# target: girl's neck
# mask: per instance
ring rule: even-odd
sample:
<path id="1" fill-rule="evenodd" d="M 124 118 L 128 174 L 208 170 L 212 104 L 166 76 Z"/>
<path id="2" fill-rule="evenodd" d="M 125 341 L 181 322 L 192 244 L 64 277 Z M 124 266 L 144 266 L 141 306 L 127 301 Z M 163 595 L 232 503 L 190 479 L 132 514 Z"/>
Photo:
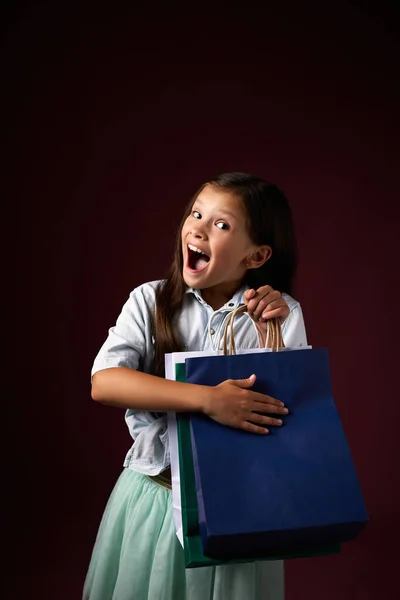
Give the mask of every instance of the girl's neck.
<path id="1" fill-rule="evenodd" d="M 221 286 L 203 289 L 201 291 L 203 299 L 212 307 L 214 311 L 218 310 L 228 302 L 233 296 L 241 286 L 241 282 L 237 282 L 233 284 L 227 284 L 225 288 Z"/>

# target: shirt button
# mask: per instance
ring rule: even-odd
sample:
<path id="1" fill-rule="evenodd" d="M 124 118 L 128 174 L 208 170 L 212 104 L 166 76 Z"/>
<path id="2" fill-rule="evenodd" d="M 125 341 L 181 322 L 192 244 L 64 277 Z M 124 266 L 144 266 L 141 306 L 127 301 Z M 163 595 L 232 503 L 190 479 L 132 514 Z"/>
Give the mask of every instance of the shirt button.
<path id="1" fill-rule="evenodd" d="M 210 334 L 213 335 L 215 334 L 215 330 L 211 328 L 210 330 Z"/>
<path id="2" fill-rule="evenodd" d="M 234 305 L 234 303 L 229 303 L 228 305 L 229 307 L 233 307 Z"/>

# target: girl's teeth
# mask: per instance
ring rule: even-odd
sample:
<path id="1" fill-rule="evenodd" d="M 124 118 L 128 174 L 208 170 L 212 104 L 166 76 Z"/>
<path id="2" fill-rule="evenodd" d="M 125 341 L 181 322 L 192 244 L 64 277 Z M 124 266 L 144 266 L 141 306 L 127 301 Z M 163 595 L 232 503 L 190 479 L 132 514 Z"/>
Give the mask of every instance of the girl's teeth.
<path id="1" fill-rule="evenodd" d="M 203 252 L 194 246 L 190 244 L 188 244 L 189 249 L 191 249 L 193 251 L 197 252 L 201 254 L 205 254 Z"/>

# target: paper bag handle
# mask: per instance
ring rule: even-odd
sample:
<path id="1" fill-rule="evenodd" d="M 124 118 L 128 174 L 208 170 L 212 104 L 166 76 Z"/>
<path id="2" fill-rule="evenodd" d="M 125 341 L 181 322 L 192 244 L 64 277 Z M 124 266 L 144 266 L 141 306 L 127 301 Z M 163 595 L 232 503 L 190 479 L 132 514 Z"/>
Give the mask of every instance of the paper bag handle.
<path id="1" fill-rule="evenodd" d="M 241 305 L 234 310 L 233 310 L 230 318 L 227 322 L 225 326 L 223 338 L 223 355 L 232 354 L 236 354 L 236 348 L 234 338 L 233 324 L 236 315 L 247 312 L 247 305 Z M 281 326 L 277 318 L 267 320 L 267 339 L 269 339 L 272 351 L 277 351 L 285 347 L 282 336 Z M 228 345 L 227 341 L 228 335 L 228 328 L 229 330 L 229 353 L 228 350 Z"/>

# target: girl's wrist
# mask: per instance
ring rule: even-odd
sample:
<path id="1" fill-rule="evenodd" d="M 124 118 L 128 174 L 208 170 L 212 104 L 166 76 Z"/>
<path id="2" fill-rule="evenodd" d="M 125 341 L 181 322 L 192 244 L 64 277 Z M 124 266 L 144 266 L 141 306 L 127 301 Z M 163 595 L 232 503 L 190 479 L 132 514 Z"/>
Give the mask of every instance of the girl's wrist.
<path id="1" fill-rule="evenodd" d="M 194 384 L 187 384 L 193 386 L 193 390 L 191 394 L 193 401 L 193 408 L 194 412 L 198 412 L 207 415 L 209 412 L 209 408 L 212 401 L 213 387 L 204 385 Z"/>

